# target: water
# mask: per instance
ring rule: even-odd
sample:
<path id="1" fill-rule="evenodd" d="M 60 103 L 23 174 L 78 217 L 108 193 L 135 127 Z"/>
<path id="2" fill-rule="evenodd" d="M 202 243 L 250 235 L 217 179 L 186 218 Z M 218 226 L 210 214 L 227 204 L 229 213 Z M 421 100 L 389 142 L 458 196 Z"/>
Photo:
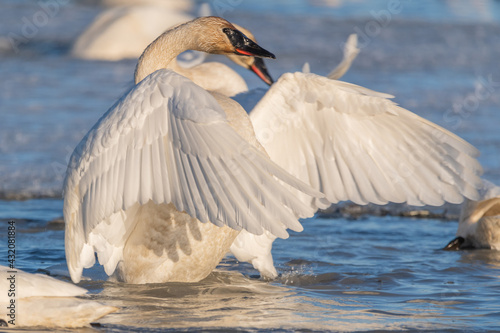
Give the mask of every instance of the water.
<path id="1" fill-rule="evenodd" d="M 304 221 L 305 231 L 275 242 L 273 253 L 280 278 L 272 282 L 260 281 L 251 266 L 227 257 L 213 274 L 200 283 L 133 286 L 107 281 L 97 267 L 86 273 L 93 279 L 80 282 L 99 300 L 120 307 L 119 311 L 100 320 L 101 326 L 82 330 L 119 332 L 132 331 L 226 330 L 269 331 L 373 331 L 377 330 L 442 331 L 497 331 L 499 327 L 500 253 L 486 250 L 447 252 L 440 250 L 455 235 L 458 207 L 435 208 L 434 212 L 446 218 L 413 218 L 398 216 L 398 212 L 410 208 L 392 205 L 382 215 L 380 207 L 360 214 L 352 210 Z M 276 54 L 277 60 L 267 62 L 271 75 L 277 78 L 281 73 L 299 70 L 307 60 L 313 72 L 325 75 L 341 60 L 341 45 L 350 33 L 359 33 L 361 52 L 344 79 L 377 90 L 393 94 L 399 104 L 455 132 L 479 148 L 486 178 L 500 185 L 499 131 L 500 71 L 497 58 L 500 51 L 500 3 L 496 1 L 402 1 L 398 12 L 390 12 L 390 1 L 295 0 L 291 1 L 218 1 L 214 12 L 253 30 L 261 45 Z M 57 221 L 62 216 L 61 186 L 68 157 L 75 145 L 106 109 L 130 87 L 135 61 L 103 62 L 72 59 L 68 54 L 72 42 L 101 9 L 94 1 L 68 2 L 27 38 L 15 40 L 15 50 L 7 37 L 11 32 L 20 37 L 27 20 L 32 22 L 41 7 L 38 1 L 0 0 L 0 126 L 0 228 L 7 230 L 6 220 L 15 219 L 17 228 L 17 267 L 30 272 L 42 271 L 66 280 L 63 225 Z M 265 88 L 256 78 L 242 69 L 236 69 L 253 88 Z M 6 244 L 6 233 L 1 231 L 0 244 Z M 209 60 L 227 62 L 224 58 L 213 56 Z"/>

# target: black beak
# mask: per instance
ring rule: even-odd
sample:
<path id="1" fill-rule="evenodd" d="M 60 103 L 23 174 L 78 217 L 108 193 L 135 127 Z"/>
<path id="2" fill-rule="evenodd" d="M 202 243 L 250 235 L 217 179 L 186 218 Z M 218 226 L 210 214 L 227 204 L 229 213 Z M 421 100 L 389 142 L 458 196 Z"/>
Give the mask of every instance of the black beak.
<path id="1" fill-rule="evenodd" d="M 462 237 L 457 237 L 448 243 L 443 249 L 449 251 L 454 251 L 462 249 L 462 245 L 465 243 L 465 239 Z"/>
<path id="2" fill-rule="evenodd" d="M 255 59 L 254 63 L 250 68 L 250 70 L 254 72 L 260 78 L 266 83 L 271 86 L 274 82 L 274 81 L 268 72 L 267 68 L 262 58 L 253 58 Z"/>
<path id="3" fill-rule="evenodd" d="M 264 49 L 247 37 L 242 33 L 238 30 L 228 28 L 224 28 L 223 31 L 228 37 L 231 43 L 235 48 L 235 54 L 249 56 L 268 58 L 275 59 L 275 55 Z"/>

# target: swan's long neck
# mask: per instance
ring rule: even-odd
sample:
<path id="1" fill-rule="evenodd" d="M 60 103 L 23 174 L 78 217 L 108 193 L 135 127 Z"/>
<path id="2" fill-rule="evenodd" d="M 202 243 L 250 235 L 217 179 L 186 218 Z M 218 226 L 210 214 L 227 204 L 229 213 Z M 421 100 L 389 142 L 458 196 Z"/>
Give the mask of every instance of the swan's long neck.
<path id="1" fill-rule="evenodd" d="M 187 50 L 194 49 L 198 49 L 198 45 L 196 39 L 196 35 L 189 33 L 192 31 L 190 22 L 167 31 L 161 35 L 147 47 L 139 59 L 135 72 L 135 84 L 137 84 L 150 74 L 162 68 L 167 68 L 172 61 L 174 59 L 181 53 Z"/>

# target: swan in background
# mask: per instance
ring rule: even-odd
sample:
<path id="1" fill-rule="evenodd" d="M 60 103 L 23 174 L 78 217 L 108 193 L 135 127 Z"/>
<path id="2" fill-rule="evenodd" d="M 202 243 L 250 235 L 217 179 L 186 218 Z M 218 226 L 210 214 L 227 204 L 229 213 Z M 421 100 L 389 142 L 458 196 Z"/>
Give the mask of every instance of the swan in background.
<path id="1" fill-rule="evenodd" d="M 171 8 L 154 4 L 142 4 L 144 5 L 122 6 L 109 8 L 99 15 L 96 18 L 91 24 L 77 39 L 71 51 L 72 56 L 84 59 L 116 61 L 122 59 L 133 58 L 137 59 L 145 48 L 159 35 L 170 27 L 192 20 L 192 16 L 181 11 L 174 10 Z"/>
<path id="2" fill-rule="evenodd" d="M 193 5 L 193 0 L 181 0 L 183 1 L 175 0 L 101 0 L 102 4 L 109 7 L 121 6 L 142 5 L 151 5 L 164 7 L 172 10 L 181 11 L 188 11 L 192 9 Z"/>
<path id="3" fill-rule="evenodd" d="M 227 21 L 216 17 L 202 17 L 167 31 L 150 44 L 139 59 L 135 74 L 136 85 L 107 112 L 80 142 L 71 156 L 64 184 L 65 249 L 68 266 L 72 280 L 79 282 L 83 268 L 94 266 L 95 252 L 108 275 L 116 274 L 119 279 L 132 283 L 144 283 L 174 281 L 186 282 L 202 280 L 213 270 L 227 252 L 241 229 L 260 235 L 265 230 L 278 237 L 288 237 L 287 228 L 297 231 L 303 230 L 298 218 L 313 216 L 314 210 L 297 199 L 294 187 L 310 201 L 324 196 L 290 175 L 270 160 L 256 139 L 249 118 L 241 106 L 222 94 L 208 92 L 188 79 L 166 68 L 178 54 L 188 49 L 218 54 L 234 54 L 274 58 L 271 54 L 246 37 Z"/>
<path id="4" fill-rule="evenodd" d="M 2 290 L 0 301 L 0 305 L 3 310 L 0 314 L 0 321 L 3 320 L 2 324 L 12 328 L 42 326 L 47 328 L 60 327 L 73 328 L 87 326 L 92 322 L 110 313 L 117 311 L 116 307 L 108 306 L 83 298 L 74 297 L 87 294 L 87 290 L 72 284 L 58 280 L 47 275 L 27 273 L 18 269 L 12 270 L 16 272 L 12 274 L 10 269 L 4 266 L 0 266 L 0 290 Z M 10 318 L 8 309 L 12 298 L 8 294 L 12 281 L 15 285 L 15 319 L 13 323 L 8 322 L 14 318 Z M 14 279 L 10 279 L 13 275 Z"/>
<path id="5" fill-rule="evenodd" d="M 470 248 L 500 250 L 500 188 L 492 183 L 484 180 L 484 185 L 480 192 L 480 196 L 478 200 L 465 200 L 462 206 L 456 238 L 449 243 L 445 248 L 447 250 L 472 249 Z"/>
<path id="6" fill-rule="evenodd" d="M 249 113 L 258 140 L 263 146 L 272 160 L 291 174 L 325 194 L 328 204 L 324 205 L 324 199 L 310 199 L 296 192 L 298 198 L 316 210 L 341 201 L 351 201 L 358 204 L 372 203 L 381 205 L 389 202 L 406 203 L 417 206 L 428 205 L 439 206 L 447 202 L 459 204 L 465 198 L 476 201 L 479 197 L 478 190 L 481 186 L 482 169 L 476 158 L 479 154 L 476 148 L 452 133 L 400 107 L 388 99 L 394 96 L 373 91 L 360 86 L 336 80 L 345 73 L 358 52 L 353 35 L 345 46 L 344 61 L 326 77 L 310 73 L 285 73 L 270 88 L 253 109 L 244 104 L 249 100 L 240 95 L 235 97 Z M 251 262 L 264 278 L 274 278 L 278 275 L 273 263 L 271 251 L 275 236 L 265 230 L 261 236 L 243 230 L 236 238 L 230 249 L 238 260 Z"/>

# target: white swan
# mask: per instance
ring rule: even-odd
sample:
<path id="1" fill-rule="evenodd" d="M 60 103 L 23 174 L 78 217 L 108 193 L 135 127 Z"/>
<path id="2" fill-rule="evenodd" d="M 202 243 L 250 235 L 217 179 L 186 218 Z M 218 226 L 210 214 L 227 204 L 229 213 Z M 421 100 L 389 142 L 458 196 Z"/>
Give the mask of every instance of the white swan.
<path id="1" fill-rule="evenodd" d="M 500 188 L 492 183 L 484 180 L 484 186 L 480 192 L 480 198 L 477 200 L 465 200 L 462 206 L 456 238 L 449 243 L 445 248 L 447 250 L 455 250 L 471 248 L 500 250 Z"/>
<path id="2" fill-rule="evenodd" d="M 136 5 L 132 6 L 111 7 L 96 17 L 89 27 L 78 37 L 70 53 L 76 57 L 86 59 L 114 61 L 129 58 L 138 58 L 146 47 L 159 35 L 170 27 L 192 20 L 193 17 L 180 11 L 173 10 L 167 7 L 155 5 Z"/>
<path id="3" fill-rule="evenodd" d="M 135 74 L 136 86 L 110 109 L 89 132 L 75 150 L 70 160 L 64 184 L 64 206 L 66 258 L 72 279 L 76 282 L 80 280 L 83 268 L 94 265 L 95 251 L 108 276 L 118 270 L 118 277 L 130 283 L 177 281 L 198 281 L 207 276 L 225 255 L 238 232 L 243 229 L 259 234 L 266 230 L 279 237 L 288 237 L 286 229 L 303 230 L 296 217 L 312 216 L 313 210 L 298 200 L 290 190 L 295 187 L 309 199 L 322 198 L 321 194 L 295 178 L 270 161 L 257 141 L 246 112 L 234 101 L 216 92 L 212 95 L 186 78 L 166 68 L 178 53 L 191 49 L 213 53 L 275 57 L 246 37 L 227 21 L 213 17 L 202 17 L 163 33 L 147 48 L 139 60 Z"/>
<path id="4" fill-rule="evenodd" d="M 111 6 L 109 7 L 118 6 L 145 5 L 151 5 L 164 7 L 172 10 L 183 11 L 187 11 L 191 9 L 193 5 L 193 0 L 181 0 L 183 1 L 175 0 L 101 0 L 102 5 Z"/>
<path id="5" fill-rule="evenodd" d="M 106 306 L 94 301 L 74 297 L 85 295 L 87 290 L 69 283 L 41 274 L 31 274 L 18 269 L 12 270 L 4 266 L 0 266 L 0 288 L 2 292 L 0 298 L 0 306 L 2 310 L 0 314 L 0 323 L 11 328 L 42 326 L 47 328 L 60 327 L 69 327 L 73 328 L 87 326 L 92 322 L 110 313 L 117 311 L 117 307 Z"/>
<path id="6" fill-rule="evenodd" d="M 298 178 L 324 193 L 329 203 L 349 200 L 359 204 L 375 203 L 380 204 L 406 202 L 411 205 L 441 205 L 445 202 L 462 203 L 463 196 L 476 201 L 479 197 L 477 189 L 481 187 L 481 167 L 475 158 L 479 153 L 474 147 L 450 132 L 398 106 L 389 100 L 392 96 L 333 79 L 343 75 L 358 52 L 355 43 L 355 37 L 351 37 L 346 45 L 344 60 L 327 78 L 309 73 L 286 73 L 275 83 L 253 109 L 247 108 L 258 139 L 273 161 Z M 274 279 L 277 275 L 271 252 L 272 244 L 276 237 L 266 231 L 261 235 L 252 234 L 243 230 L 235 240 L 230 249 L 238 260 L 250 262 L 265 277 Z M 325 208 L 321 201 L 315 199 L 310 201 L 297 192 L 297 197 L 310 204 L 313 209 Z M 238 95 L 238 99 L 244 107 L 245 97 Z"/>

